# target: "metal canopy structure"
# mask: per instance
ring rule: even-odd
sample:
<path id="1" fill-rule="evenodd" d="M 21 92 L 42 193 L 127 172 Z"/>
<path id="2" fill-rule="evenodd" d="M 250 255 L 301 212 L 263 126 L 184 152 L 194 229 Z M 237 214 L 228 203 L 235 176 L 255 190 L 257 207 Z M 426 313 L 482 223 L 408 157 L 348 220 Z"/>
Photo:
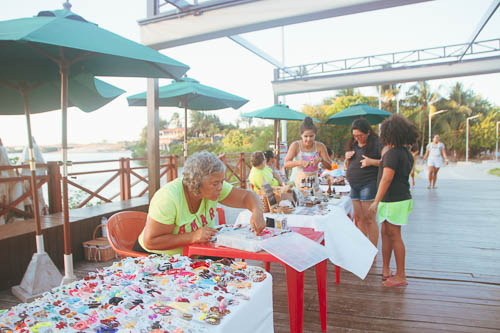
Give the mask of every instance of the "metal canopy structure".
<path id="1" fill-rule="evenodd" d="M 332 61 L 291 67 L 286 66 L 237 34 L 323 19 L 426 2 L 434 0 L 317 0 L 311 1 L 291 0 L 147 0 L 147 18 L 139 22 L 142 43 L 156 49 L 163 49 L 227 36 L 233 41 L 274 66 L 274 79 L 272 83 L 275 103 L 280 95 L 368 86 L 492 73 L 500 72 L 500 64 L 499 39 L 477 42 L 476 39 L 500 5 L 500 0 L 494 0 L 472 33 L 466 43 L 462 44 Z M 158 80 L 148 80 L 148 160 L 150 176 L 150 197 L 159 187 L 158 118 Z"/>
<path id="2" fill-rule="evenodd" d="M 341 1 L 323 0 L 306 1 L 302 0 L 288 0 L 284 1 L 270 0 L 222 0 L 194 1 L 192 5 L 186 6 L 187 1 L 169 0 L 163 2 L 159 0 L 149 0 L 156 6 L 157 14 L 146 19 L 139 21 L 142 43 L 156 49 L 161 49 L 254 31 L 287 25 L 323 19 L 412 4 L 430 1 L 433 0 L 345 0 Z M 174 10 L 160 12 L 165 2 L 175 7 Z"/>
<path id="3" fill-rule="evenodd" d="M 500 72 L 500 39 L 493 40 L 483 41 L 423 49 L 337 60 L 290 67 L 279 68 L 275 70 L 275 79 L 272 83 L 275 95 L 283 95 L 319 91 L 389 84 L 475 75 Z M 465 59 L 461 60 L 463 56 L 466 49 Z"/>

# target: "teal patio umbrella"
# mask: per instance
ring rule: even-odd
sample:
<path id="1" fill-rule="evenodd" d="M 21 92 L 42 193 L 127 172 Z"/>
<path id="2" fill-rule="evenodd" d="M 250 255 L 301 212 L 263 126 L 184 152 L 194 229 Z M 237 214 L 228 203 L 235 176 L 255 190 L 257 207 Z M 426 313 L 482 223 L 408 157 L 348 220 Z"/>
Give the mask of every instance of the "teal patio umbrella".
<path id="1" fill-rule="evenodd" d="M 290 120 L 303 121 L 307 116 L 307 115 L 296 110 L 290 109 L 288 105 L 280 104 L 276 104 L 270 107 L 243 114 L 240 116 L 249 118 L 274 119 L 274 131 L 275 151 L 277 155 L 276 163 L 276 167 L 279 167 L 279 156 L 280 152 L 279 147 L 279 130 L 280 120 Z M 320 122 L 318 119 L 312 118 L 316 122 Z"/>
<path id="2" fill-rule="evenodd" d="M 185 120 L 184 127 L 184 157 L 187 157 L 187 109 L 200 111 L 215 110 L 229 108 L 237 109 L 249 101 L 243 98 L 212 87 L 201 84 L 197 80 L 190 78 L 185 77 L 173 81 L 168 85 L 163 86 L 159 88 L 159 106 L 184 108 L 184 116 Z M 146 91 L 127 97 L 129 106 L 146 106 Z"/>
<path id="3" fill-rule="evenodd" d="M 10 20 L 0 22 L 0 79 L 5 80 L 26 80 L 33 81 L 59 80 L 61 86 L 60 105 L 62 116 L 63 199 L 65 258 L 65 277 L 63 283 L 76 279 L 73 274 L 69 227 L 68 188 L 67 179 L 67 131 L 68 81 L 70 76 L 86 73 L 98 76 L 145 77 L 154 78 L 177 78 L 183 75 L 189 67 L 150 48 L 122 37 L 99 27 L 95 24 L 87 21 L 70 10 L 71 5 L 66 1 L 64 10 L 41 11 L 35 17 Z"/>
<path id="4" fill-rule="evenodd" d="M 58 285 L 62 277 L 50 258 L 45 252 L 41 227 L 38 196 L 38 185 L 36 179 L 36 164 L 32 136 L 30 114 L 39 113 L 60 109 L 60 81 L 51 81 L 7 80 L 0 78 L 0 115 L 20 115 L 24 114 L 26 118 L 28 139 L 30 172 L 31 172 L 31 191 L 33 202 L 33 212 L 35 223 L 35 235 L 37 252 L 33 256 L 21 285 L 13 287 L 13 293 L 24 301 L 28 301 L 32 298 Z M 89 74 L 83 73 L 69 78 L 69 87 L 68 106 L 75 106 L 86 112 L 94 111 L 121 95 L 125 91 L 95 78 Z M 32 282 L 32 276 L 37 276 L 45 281 L 37 283 Z"/>
<path id="5" fill-rule="evenodd" d="M 375 108 L 363 103 L 355 104 L 328 118 L 325 124 L 351 125 L 354 120 L 360 118 L 365 118 L 372 125 L 378 124 L 391 115 L 390 112 L 385 111 Z"/>

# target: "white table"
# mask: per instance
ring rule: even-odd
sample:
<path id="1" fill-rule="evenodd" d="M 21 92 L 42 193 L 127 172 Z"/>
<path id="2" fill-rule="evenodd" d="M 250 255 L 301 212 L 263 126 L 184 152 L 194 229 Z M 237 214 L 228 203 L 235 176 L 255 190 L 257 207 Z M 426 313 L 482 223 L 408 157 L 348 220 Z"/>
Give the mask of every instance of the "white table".
<path id="1" fill-rule="evenodd" d="M 330 199 L 328 204 L 331 206 L 337 206 L 343 208 L 345 213 L 350 217 L 353 218 L 354 214 L 354 211 L 352 201 L 348 195 L 343 195 L 338 199 Z"/>
<path id="2" fill-rule="evenodd" d="M 345 212 L 343 204 L 346 204 L 346 200 L 351 201 L 347 196 L 342 198 L 338 205 L 329 205 L 330 211 L 325 215 L 316 215 L 312 216 L 295 214 L 282 215 L 269 213 L 263 214 L 267 217 L 273 218 L 287 216 L 288 226 L 299 227 L 311 227 L 318 231 L 323 231 L 325 235 L 325 246 L 329 254 L 329 259 L 335 264 L 353 273 L 362 279 L 365 278 L 372 265 L 374 258 L 378 251 L 376 247 L 361 232 L 354 224 Z M 251 216 L 251 211 L 245 210 L 238 215 L 235 224 L 248 224 Z"/>
<path id="3" fill-rule="evenodd" d="M 214 288 L 215 283 L 206 283 L 211 279 L 193 278 L 193 274 L 198 275 L 200 271 L 189 268 L 192 261 L 185 257 L 178 257 L 179 261 L 171 263 L 176 268 L 162 267 L 170 261 L 170 257 L 156 257 L 151 261 L 151 256 L 146 258 L 127 258 L 98 272 L 99 277 L 95 276 L 88 280 L 82 280 L 57 288 L 31 303 L 22 303 L 0 314 L 0 327 L 13 329 L 21 319 L 29 328 L 36 322 L 47 324 L 55 332 L 57 326 L 64 328 L 64 332 L 93 331 L 105 328 L 105 324 L 99 319 L 114 318 L 112 325 L 124 332 L 151 331 L 154 322 L 171 332 L 177 327 L 197 333 L 226 332 L 265 333 L 273 331 L 272 276 L 266 272 L 266 278 L 260 282 L 251 282 L 251 288 L 236 289 L 250 298 L 246 300 Z M 181 306 L 198 302 L 213 307 L 219 300 L 207 302 L 210 297 L 214 298 L 220 295 L 227 299 L 235 298 L 240 303 L 227 306 L 230 311 L 216 326 L 202 321 L 201 312 Z M 184 311 L 191 313 L 192 318 L 187 320 L 181 318 Z M 170 307 L 171 314 L 159 312 L 166 307 Z M 189 298 L 189 304 L 179 298 Z M 132 303 L 138 300 L 143 303 L 138 304 Z M 77 329 L 75 325 L 84 325 Z M 247 269 L 238 271 L 245 273 Z"/>
<path id="4" fill-rule="evenodd" d="M 238 306 L 237 311 L 234 311 L 227 316 L 217 328 L 214 332 L 238 332 L 251 333 L 256 332 L 261 333 L 274 332 L 273 313 L 272 286 L 272 276 L 267 273 L 267 278 L 262 282 L 254 285 L 251 291 L 249 302 L 241 302 Z"/>

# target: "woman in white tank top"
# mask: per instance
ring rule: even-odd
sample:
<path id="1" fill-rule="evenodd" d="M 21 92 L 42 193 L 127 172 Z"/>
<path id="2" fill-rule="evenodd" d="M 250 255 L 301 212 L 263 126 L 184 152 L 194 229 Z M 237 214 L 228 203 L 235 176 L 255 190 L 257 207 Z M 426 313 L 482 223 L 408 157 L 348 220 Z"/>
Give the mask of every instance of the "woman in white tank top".
<path id="1" fill-rule="evenodd" d="M 428 176 L 429 182 L 428 189 L 435 189 L 436 187 L 437 173 L 444 163 L 448 164 L 448 160 L 445 149 L 445 145 L 440 141 L 440 135 L 435 135 L 432 142 L 428 144 L 424 158 L 427 162 L 429 170 L 429 174 Z"/>

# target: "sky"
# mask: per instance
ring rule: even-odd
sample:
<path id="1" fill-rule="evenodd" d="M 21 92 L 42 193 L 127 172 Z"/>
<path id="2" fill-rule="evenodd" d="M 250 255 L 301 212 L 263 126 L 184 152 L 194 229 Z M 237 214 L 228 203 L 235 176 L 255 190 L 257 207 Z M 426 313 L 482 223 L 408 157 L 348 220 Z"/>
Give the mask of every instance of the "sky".
<path id="1" fill-rule="evenodd" d="M 491 4 L 492 0 L 437 0 L 429 2 L 292 25 L 284 28 L 284 63 L 289 66 L 339 59 L 463 43 L 467 42 L 472 33 Z M 241 113 L 267 107 L 273 104 L 272 82 L 274 67 L 227 38 L 213 40 L 162 50 L 161 52 L 190 66 L 188 75 L 203 83 L 249 99 L 249 103 L 237 110 L 228 109 L 215 112 L 223 122 L 235 122 Z M 124 89 L 126 93 L 97 111 L 88 114 L 72 107 L 68 113 L 68 143 L 87 143 L 114 142 L 139 139 L 141 130 L 147 125 L 146 107 L 128 107 L 125 97 L 146 90 L 146 79 L 99 77 L 105 81 Z M 139 27 L 137 21 L 146 17 L 146 0 L 71 0 L 72 11 L 108 30 L 140 43 Z M 431 86 L 445 96 L 453 84 L 458 81 L 496 105 L 500 105 L 500 73 L 430 81 Z M 61 9 L 63 0 L 0 0 L 0 21 L 36 15 L 40 10 Z M 32 131 L 39 145 L 61 144 L 61 111 L 32 115 Z M 0 116 L 0 136 L 5 146 L 23 146 L 26 142 L 26 122 L 24 116 Z M 282 36 L 281 27 L 241 35 L 276 59 L 282 60 Z M 294 109 L 299 110 L 306 104 L 319 104 L 325 97 L 334 96 L 336 91 L 288 95 L 284 102 Z M 500 10 L 498 9 L 476 40 L 500 38 Z M 179 108 L 160 108 L 160 118 L 169 119 L 174 112 L 183 113 Z M 377 92 L 373 86 L 360 89 L 363 94 L 376 96 Z M 408 89 L 412 83 L 404 83 L 402 90 Z M 168 84 L 171 80 L 160 80 L 160 85 Z M 268 124 L 265 120 L 256 124 Z"/>

